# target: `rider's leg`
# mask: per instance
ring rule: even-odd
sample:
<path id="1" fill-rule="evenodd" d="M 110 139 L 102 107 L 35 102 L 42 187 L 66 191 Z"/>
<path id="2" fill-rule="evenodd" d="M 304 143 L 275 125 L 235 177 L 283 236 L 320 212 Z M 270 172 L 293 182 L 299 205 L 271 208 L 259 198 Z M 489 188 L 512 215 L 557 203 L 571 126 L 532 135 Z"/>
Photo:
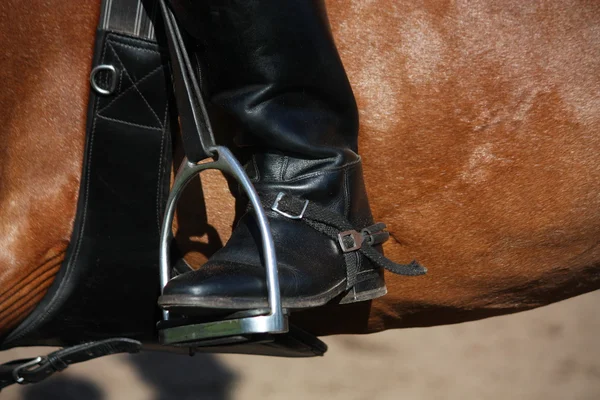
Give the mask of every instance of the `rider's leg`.
<path id="1" fill-rule="evenodd" d="M 357 154 L 358 114 L 352 91 L 332 38 L 322 0 L 199 0 L 195 1 L 172 0 L 174 10 L 182 25 L 200 44 L 198 54 L 205 64 L 204 71 L 211 102 L 225 110 L 243 128 L 243 141 L 251 143 L 252 158 L 245 168 L 262 198 L 271 198 L 281 192 L 314 202 L 345 217 L 357 230 L 373 223 L 364 185 L 360 158 Z M 373 265 L 370 260 L 356 252 L 342 253 L 339 243 L 305 223 L 267 210 L 276 247 L 283 304 L 287 308 L 303 308 L 321 305 L 334 299 L 349 302 L 381 297 L 386 292 L 382 269 Z M 266 282 L 253 214 L 249 212 L 242 216 L 227 245 L 198 270 L 174 278 L 165 288 L 160 303 L 164 308 L 177 309 L 200 307 L 237 310 L 267 306 Z"/>

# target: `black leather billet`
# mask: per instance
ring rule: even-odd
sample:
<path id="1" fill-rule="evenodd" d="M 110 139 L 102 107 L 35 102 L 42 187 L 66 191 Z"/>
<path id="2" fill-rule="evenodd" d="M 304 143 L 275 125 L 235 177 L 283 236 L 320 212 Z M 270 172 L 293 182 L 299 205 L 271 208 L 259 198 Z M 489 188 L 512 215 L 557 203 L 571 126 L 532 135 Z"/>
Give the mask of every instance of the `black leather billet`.
<path id="1" fill-rule="evenodd" d="M 16 360 L 6 364 L 0 365 L 0 390 L 5 387 L 15 383 L 26 384 L 39 382 L 45 379 L 54 373 L 66 369 L 69 365 L 86 361 L 103 356 L 121 353 L 136 353 L 140 351 L 142 344 L 138 341 L 125 338 L 114 338 L 106 340 L 95 342 L 86 343 L 58 350 L 47 355 L 40 357 L 38 362 L 35 358 L 31 359 Z"/>

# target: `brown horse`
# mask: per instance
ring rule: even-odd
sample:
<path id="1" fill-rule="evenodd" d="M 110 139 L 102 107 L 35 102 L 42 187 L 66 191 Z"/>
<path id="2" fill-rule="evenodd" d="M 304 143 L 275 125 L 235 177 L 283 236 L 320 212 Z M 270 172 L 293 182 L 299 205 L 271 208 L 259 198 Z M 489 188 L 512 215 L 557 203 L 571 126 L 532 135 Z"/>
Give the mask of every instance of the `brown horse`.
<path id="1" fill-rule="evenodd" d="M 297 314 L 295 322 L 318 334 L 377 332 L 385 329 L 453 323 L 530 309 L 600 288 L 600 3 L 592 1 L 492 1 L 328 0 L 328 10 L 333 31 L 359 104 L 361 121 L 360 150 L 365 162 L 367 185 L 375 217 L 387 223 L 393 239 L 385 245 L 386 256 L 398 261 L 417 259 L 430 270 L 424 278 L 387 277 L 388 295 L 376 301 Z M 0 333 L 10 331 L 33 310 L 51 284 L 65 256 L 73 228 L 84 149 L 88 82 L 100 1 L 7 0 L 0 4 L 0 46 L 3 52 L 0 99 Z M 206 239 L 200 236 L 214 228 L 223 242 L 227 240 L 233 218 L 233 201 L 220 174 L 207 174 L 202 180 L 210 226 L 206 226 L 204 209 L 181 209 L 186 223 L 177 234 L 183 249 Z M 190 252 L 189 257 L 198 264 L 204 256 Z"/>

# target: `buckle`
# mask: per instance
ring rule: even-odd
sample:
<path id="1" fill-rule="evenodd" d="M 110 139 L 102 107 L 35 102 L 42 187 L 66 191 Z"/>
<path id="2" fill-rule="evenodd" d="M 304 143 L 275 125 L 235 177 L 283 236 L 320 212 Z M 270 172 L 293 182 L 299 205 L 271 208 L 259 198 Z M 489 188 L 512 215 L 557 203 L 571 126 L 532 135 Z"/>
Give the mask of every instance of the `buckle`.
<path id="1" fill-rule="evenodd" d="M 301 211 L 298 215 L 292 215 L 286 212 L 279 209 L 279 203 L 283 198 L 286 194 L 282 192 L 279 192 L 277 196 L 272 206 L 271 205 L 271 210 L 276 212 L 285 217 L 296 220 L 302 219 L 307 208 L 309 203 L 309 200 L 305 200 L 303 207 Z"/>
<path id="2" fill-rule="evenodd" d="M 364 241 L 364 238 L 362 234 L 354 230 L 348 230 L 338 234 L 338 241 L 342 250 L 344 253 L 353 251 L 357 250 L 361 248 Z M 343 239 L 351 238 L 353 242 L 352 246 L 347 245 Z"/>
<path id="3" fill-rule="evenodd" d="M 34 359 L 27 362 L 17 367 L 13 370 L 12 375 L 16 383 L 21 384 L 26 384 L 25 378 L 19 375 L 21 371 L 26 370 L 32 370 L 32 367 L 40 367 L 45 360 L 45 357 L 39 356 Z"/>

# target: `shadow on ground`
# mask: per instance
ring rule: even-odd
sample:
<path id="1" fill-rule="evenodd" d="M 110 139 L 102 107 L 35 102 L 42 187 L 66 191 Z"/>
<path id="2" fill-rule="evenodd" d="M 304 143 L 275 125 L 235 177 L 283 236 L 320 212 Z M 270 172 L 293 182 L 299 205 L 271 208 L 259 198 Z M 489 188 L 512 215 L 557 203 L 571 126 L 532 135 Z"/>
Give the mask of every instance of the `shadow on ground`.
<path id="1" fill-rule="evenodd" d="M 127 362 L 134 366 L 142 380 L 155 390 L 151 400 L 186 400 L 190 399 L 223 400 L 228 400 L 232 398 L 232 391 L 239 376 L 231 371 L 211 355 L 198 354 L 193 357 L 155 352 L 147 352 L 142 354 L 127 356 Z M 68 377 L 56 376 L 48 380 L 26 388 L 23 392 L 23 400 L 81 400 L 103 400 L 107 398 L 101 389 L 92 381 L 76 377 Z"/>
<path id="2" fill-rule="evenodd" d="M 94 383 L 84 379 L 56 377 L 35 385 L 30 386 L 24 389 L 23 398 L 29 400 L 73 400 L 77 399 L 96 400 L 103 400 L 102 392 Z"/>
<path id="3" fill-rule="evenodd" d="M 238 379 L 237 375 L 226 367 L 214 356 L 206 354 L 198 354 L 192 357 L 182 355 L 154 353 L 145 353 L 131 357 L 131 361 L 140 372 L 140 377 L 157 390 L 156 400 L 183 400 L 192 399 L 225 400 L 232 398 L 231 393 Z"/>

